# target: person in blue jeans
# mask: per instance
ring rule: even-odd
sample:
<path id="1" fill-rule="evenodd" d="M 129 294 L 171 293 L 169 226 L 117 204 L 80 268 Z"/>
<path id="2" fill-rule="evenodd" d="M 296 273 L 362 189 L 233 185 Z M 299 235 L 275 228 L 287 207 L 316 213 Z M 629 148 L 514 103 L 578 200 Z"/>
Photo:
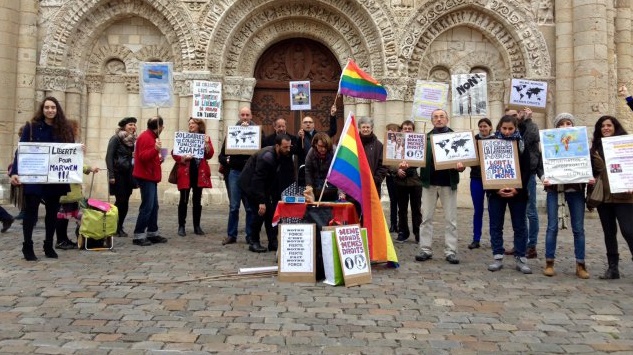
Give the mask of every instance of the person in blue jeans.
<path id="1" fill-rule="evenodd" d="M 585 262 L 585 243 L 584 220 L 585 198 L 585 184 L 562 184 L 554 185 L 550 183 L 550 179 L 546 176 L 543 181 L 547 195 L 546 200 L 548 224 L 547 223 L 545 248 L 546 264 L 543 274 L 550 277 L 555 275 L 554 265 L 556 250 L 558 230 L 558 214 L 560 193 L 563 193 L 569 209 L 572 229 L 574 240 L 574 246 L 576 262 L 576 276 L 582 279 L 587 279 L 590 277 L 586 269 Z M 555 128 L 573 127 L 575 119 L 573 115 L 569 113 L 561 113 L 555 117 L 554 124 Z M 595 179 L 589 179 L 589 184 L 595 183 Z"/>
<path id="2" fill-rule="evenodd" d="M 499 271 L 503 266 L 503 260 L 505 252 L 503 245 L 503 232 L 506 207 L 510 209 L 512 226 L 514 233 L 514 256 L 517 270 L 525 274 L 532 274 L 531 269 L 528 265 L 525 255 L 527 234 L 525 217 L 528 199 L 528 194 L 525 188 L 506 187 L 506 188 L 487 190 L 489 220 L 491 244 L 494 258 L 493 263 L 488 266 L 489 271 Z M 529 154 L 518 130 L 518 123 L 516 117 L 505 115 L 499 121 L 495 135 L 497 139 L 516 141 L 519 156 L 518 167 L 521 173 L 521 186 L 527 186 L 527 179 L 529 175 Z M 506 164 L 504 171 L 509 170 Z M 515 160 L 515 169 L 517 164 Z"/>
<path id="3" fill-rule="evenodd" d="M 469 249 L 473 249 L 480 248 L 480 241 L 482 233 L 484 206 L 485 193 L 483 187 L 481 173 L 481 169 L 479 165 L 471 167 L 470 176 L 470 186 L 471 196 L 473 203 L 474 210 L 473 219 L 473 240 L 468 246 Z M 494 138 L 494 135 L 492 131 L 492 122 L 487 118 L 483 118 L 478 121 L 479 132 L 475 137 L 476 140 L 481 140 Z"/>

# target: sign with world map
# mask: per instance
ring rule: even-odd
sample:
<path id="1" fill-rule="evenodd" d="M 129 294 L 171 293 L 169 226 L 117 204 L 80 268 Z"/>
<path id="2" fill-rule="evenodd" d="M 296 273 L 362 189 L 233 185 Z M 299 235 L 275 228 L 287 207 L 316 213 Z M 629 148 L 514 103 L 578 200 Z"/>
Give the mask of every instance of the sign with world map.
<path id="1" fill-rule="evenodd" d="M 512 79 L 508 107 L 517 108 L 529 107 L 533 109 L 533 111 L 544 111 L 547 99 L 547 90 L 548 86 L 547 82 L 534 81 L 523 79 Z"/>
<path id="2" fill-rule="evenodd" d="M 465 132 L 455 132 L 440 134 L 434 134 L 430 136 L 433 155 L 434 165 L 436 170 L 443 170 L 456 168 L 456 164 L 460 162 L 465 166 L 474 166 L 479 164 L 478 155 L 473 132 L 467 131 Z"/>
<path id="3" fill-rule="evenodd" d="M 587 183 L 592 177 L 592 170 L 589 149 L 589 143 L 586 126 L 578 127 L 565 127 L 561 128 L 540 130 L 540 142 L 543 161 L 544 175 L 544 179 L 548 179 L 551 184 L 578 183 Z"/>

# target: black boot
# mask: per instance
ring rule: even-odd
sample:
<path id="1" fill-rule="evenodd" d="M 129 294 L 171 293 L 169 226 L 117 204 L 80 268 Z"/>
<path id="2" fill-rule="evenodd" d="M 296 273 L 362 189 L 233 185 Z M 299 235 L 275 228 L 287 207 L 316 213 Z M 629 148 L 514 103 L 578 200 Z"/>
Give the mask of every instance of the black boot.
<path id="1" fill-rule="evenodd" d="M 25 260 L 30 261 L 34 261 L 38 260 L 34 253 L 33 247 L 33 243 L 31 242 L 25 242 L 24 241 L 22 250 Z"/>
<path id="2" fill-rule="evenodd" d="M 205 235 L 205 233 L 201 228 L 199 225 L 198 226 L 194 226 L 194 234 L 199 235 Z"/>
<path id="3" fill-rule="evenodd" d="M 186 236 L 185 227 L 182 225 L 181 224 L 178 228 L 178 235 L 182 237 Z"/>
<path id="4" fill-rule="evenodd" d="M 46 257 L 51 258 L 58 258 L 58 256 L 53 247 L 53 245 L 52 241 L 45 241 L 44 244 L 44 250 Z"/>
<path id="5" fill-rule="evenodd" d="M 602 279 L 619 279 L 620 277 L 618 266 L 619 264 L 619 254 L 607 254 L 608 262 L 608 268 L 603 275 L 598 278 Z"/>
<path id="6" fill-rule="evenodd" d="M 250 244 L 249 249 L 252 252 L 260 253 L 268 251 L 266 250 L 268 249 L 262 246 L 261 246 L 260 242 L 252 242 L 252 244 Z"/>

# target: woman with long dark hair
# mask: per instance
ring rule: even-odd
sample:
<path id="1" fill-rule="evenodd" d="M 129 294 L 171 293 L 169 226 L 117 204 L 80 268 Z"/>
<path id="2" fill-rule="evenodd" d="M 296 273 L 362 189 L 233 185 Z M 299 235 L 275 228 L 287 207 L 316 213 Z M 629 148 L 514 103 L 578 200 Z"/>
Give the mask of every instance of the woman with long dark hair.
<path id="1" fill-rule="evenodd" d="M 60 197 L 64 195 L 70 191 L 69 184 L 24 184 L 25 204 L 25 214 L 23 222 L 23 235 L 24 239 L 22 251 L 25 259 L 29 261 L 37 260 L 33 249 L 32 232 L 38 217 L 38 211 L 41 200 L 45 205 L 45 239 L 43 248 L 46 256 L 53 259 L 58 257 L 53 247 L 53 238 L 55 230 L 57 215 L 60 205 Z M 65 143 L 74 143 L 74 138 L 72 128 L 67 119 L 58 100 L 53 97 L 45 97 L 33 119 L 24 127 L 20 142 Z M 11 172 L 11 184 L 20 186 L 19 169 L 16 153 Z"/>
<path id="2" fill-rule="evenodd" d="M 608 268 L 600 278 L 603 279 L 619 279 L 619 257 L 617 237 L 617 228 L 619 224 L 621 233 L 628 245 L 631 252 L 633 252 L 633 202 L 633 193 L 629 192 L 625 193 L 611 193 L 610 188 L 605 161 L 602 142 L 602 137 L 608 137 L 624 135 L 628 134 L 619 121 L 615 117 L 606 115 L 599 118 L 595 125 L 594 130 L 591 152 L 591 158 L 594 178 L 602 180 L 604 201 L 597 208 L 603 231 L 608 263 Z"/>

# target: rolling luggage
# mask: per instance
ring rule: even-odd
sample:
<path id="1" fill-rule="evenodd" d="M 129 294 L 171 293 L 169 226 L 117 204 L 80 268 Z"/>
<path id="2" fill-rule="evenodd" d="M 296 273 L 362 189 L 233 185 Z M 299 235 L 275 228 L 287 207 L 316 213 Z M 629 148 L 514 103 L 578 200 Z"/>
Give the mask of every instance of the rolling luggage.
<path id="1" fill-rule="evenodd" d="M 101 250 L 112 250 L 114 237 L 117 231 L 118 213 L 117 207 L 113 204 L 95 199 L 90 198 L 94 181 L 94 174 L 92 174 L 92 178 L 89 197 L 82 205 L 82 215 L 78 235 L 78 248 L 80 249 L 96 251 Z"/>

